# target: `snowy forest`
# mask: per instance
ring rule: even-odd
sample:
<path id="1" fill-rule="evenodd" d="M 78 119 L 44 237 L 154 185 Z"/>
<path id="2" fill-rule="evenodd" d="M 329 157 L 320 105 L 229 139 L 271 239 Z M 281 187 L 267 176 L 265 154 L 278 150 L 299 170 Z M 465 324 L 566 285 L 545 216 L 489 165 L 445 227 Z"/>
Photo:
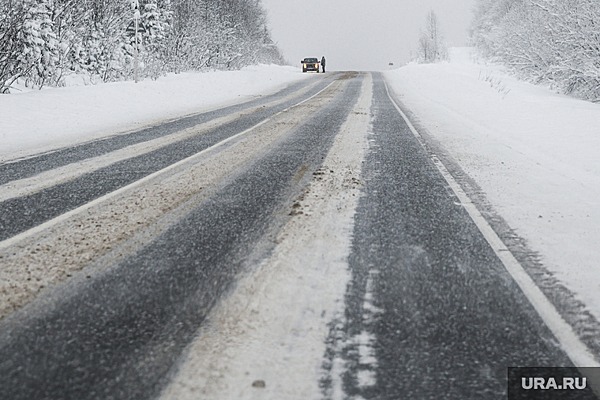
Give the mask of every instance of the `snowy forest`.
<path id="1" fill-rule="evenodd" d="M 13 83 L 20 78 L 28 87 L 63 86 L 67 76 L 82 76 L 91 83 L 134 79 L 135 33 L 133 21 L 137 0 L 0 0 L 0 93 L 8 93 Z M 165 73 L 209 69 L 238 69 L 247 65 L 262 63 L 284 63 L 281 53 L 272 41 L 268 30 L 266 15 L 260 0 L 139 0 L 139 73 L 141 77 L 157 78 Z"/>
<path id="2" fill-rule="evenodd" d="M 572 95 L 596 102 L 600 101 L 600 1 L 596 0 L 477 0 L 472 36 L 475 45 L 483 55 L 506 65 L 521 78 L 537 83 L 548 84 L 559 92 Z"/>

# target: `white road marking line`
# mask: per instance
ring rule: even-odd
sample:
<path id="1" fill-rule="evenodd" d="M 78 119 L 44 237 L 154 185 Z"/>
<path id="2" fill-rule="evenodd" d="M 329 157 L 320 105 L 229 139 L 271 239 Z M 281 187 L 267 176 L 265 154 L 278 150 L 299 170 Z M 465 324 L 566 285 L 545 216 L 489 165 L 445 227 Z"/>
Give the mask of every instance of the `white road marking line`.
<path id="1" fill-rule="evenodd" d="M 554 306 L 543 293 L 513 255 L 447 169 L 438 157 L 430 156 L 434 163 L 476 225 L 514 280 L 519 286 L 532 305 L 559 342 L 564 350 L 575 366 L 580 367 L 600 367 L 600 364 L 586 345 L 581 341 L 572 328 L 562 317 Z M 423 139 L 391 95 L 387 83 L 384 81 L 387 94 L 389 98 L 423 148 L 426 148 Z"/>

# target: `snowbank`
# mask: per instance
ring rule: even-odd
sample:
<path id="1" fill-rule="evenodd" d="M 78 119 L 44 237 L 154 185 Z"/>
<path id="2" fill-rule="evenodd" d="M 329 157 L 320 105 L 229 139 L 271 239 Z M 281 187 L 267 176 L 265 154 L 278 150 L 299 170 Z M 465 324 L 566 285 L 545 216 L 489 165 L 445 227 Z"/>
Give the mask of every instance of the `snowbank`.
<path id="1" fill-rule="evenodd" d="M 402 101 L 415 115 L 419 123 L 427 129 L 486 193 L 487 198 L 499 213 L 518 234 L 528 240 L 531 249 L 540 253 L 545 266 L 586 304 L 596 317 L 600 320 L 600 275 L 598 247 L 600 236 L 600 105 L 556 94 L 547 89 L 516 80 L 505 73 L 501 67 L 481 64 L 472 60 L 469 49 L 452 49 L 450 63 L 423 65 L 412 64 L 386 73 L 386 77 Z"/>
<path id="2" fill-rule="evenodd" d="M 269 94 L 289 83 L 306 77 L 296 68 L 271 65 L 245 67 L 240 71 L 221 71 L 217 72 L 172 74 L 154 81 L 106 83 L 93 86 L 84 86 L 61 88 L 54 88 L 0 96 L 0 161 L 49 150 L 136 128 L 164 119 L 201 111 L 221 105 L 248 100 L 254 96 Z"/>

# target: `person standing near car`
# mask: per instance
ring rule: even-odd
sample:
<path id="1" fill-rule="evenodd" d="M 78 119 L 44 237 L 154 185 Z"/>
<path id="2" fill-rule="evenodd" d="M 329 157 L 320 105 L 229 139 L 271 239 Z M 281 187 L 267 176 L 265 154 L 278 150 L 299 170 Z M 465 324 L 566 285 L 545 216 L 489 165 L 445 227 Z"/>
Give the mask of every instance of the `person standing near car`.
<path id="1" fill-rule="evenodd" d="M 326 60 L 324 56 L 322 56 L 321 63 L 322 68 L 322 72 L 325 73 Z"/>

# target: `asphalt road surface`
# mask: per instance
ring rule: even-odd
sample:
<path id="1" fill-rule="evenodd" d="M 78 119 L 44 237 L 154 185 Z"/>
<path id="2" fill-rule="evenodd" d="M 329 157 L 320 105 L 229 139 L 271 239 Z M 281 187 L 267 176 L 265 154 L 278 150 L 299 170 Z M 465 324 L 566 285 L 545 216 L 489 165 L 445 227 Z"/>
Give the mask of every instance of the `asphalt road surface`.
<path id="1" fill-rule="evenodd" d="M 319 172 L 341 128 L 364 92 L 360 90 L 369 73 L 332 73 L 299 83 L 271 96 L 37 156 L 0 165 L 0 183 L 7 193 L 0 203 L 0 263 L 11 277 L 0 299 L 7 304 L 0 318 L 0 399 L 148 399 L 160 397 L 191 342 L 195 339 L 216 304 L 233 289 L 239 276 L 275 252 L 277 234 L 295 215 L 296 201 Z M 370 139 L 361 171 L 361 189 L 346 263 L 349 273 L 342 315 L 331 321 L 319 364 L 325 365 L 318 385 L 323 399 L 341 398 L 333 383 L 341 379 L 342 399 L 506 399 L 506 375 L 508 366 L 572 366 L 571 361 L 502 264 L 394 106 L 380 74 L 373 74 Z M 158 140 L 161 145 L 80 171 L 77 164 Z M 47 176 L 38 189 L 21 183 L 40 174 Z M 62 242 L 83 251 L 59 250 Z M 52 173 L 56 170 L 67 171 L 69 180 Z M 345 366 L 342 372 L 332 367 L 337 361 Z"/>

